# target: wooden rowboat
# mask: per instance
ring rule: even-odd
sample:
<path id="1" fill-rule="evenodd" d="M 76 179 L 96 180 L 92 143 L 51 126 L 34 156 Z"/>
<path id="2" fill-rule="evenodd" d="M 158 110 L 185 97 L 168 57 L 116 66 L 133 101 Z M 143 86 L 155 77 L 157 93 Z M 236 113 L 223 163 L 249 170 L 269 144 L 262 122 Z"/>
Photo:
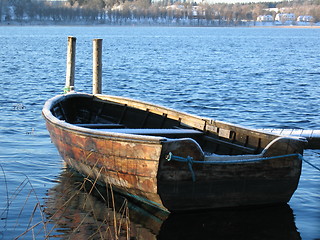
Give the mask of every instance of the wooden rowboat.
<path id="1" fill-rule="evenodd" d="M 302 157 L 305 141 L 301 138 L 286 137 L 250 129 L 240 126 L 179 112 L 168 108 L 126 98 L 104 95 L 95 95 L 74 93 L 53 97 L 44 104 L 43 113 L 49 133 L 61 156 L 70 167 L 102 184 L 109 185 L 116 191 L 164 210 L 176 211 L 282 203 L 288 202 L 297 187 L 301 173 Z"/>

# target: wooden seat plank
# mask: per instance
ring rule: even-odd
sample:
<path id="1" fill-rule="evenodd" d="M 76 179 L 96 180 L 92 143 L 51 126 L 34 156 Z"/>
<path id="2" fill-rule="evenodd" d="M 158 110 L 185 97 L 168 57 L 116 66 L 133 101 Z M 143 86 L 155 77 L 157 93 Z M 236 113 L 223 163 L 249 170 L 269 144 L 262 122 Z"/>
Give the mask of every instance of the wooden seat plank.
<path id="1" fill-rule="evenodd" d="M 90 123 L 86 123 L 88 124 L 73 124 L 80 127 L 83 127 L 93 129 L 109 129 L 118 128 L 122 128 L 125 126 L 122 124 L 116 124 L 112 123 L 100 124 Z"/>
<path id="2" fill-rule="evenodd" d="M 130 134 L 145 135 L 153 135 L 157 136 L 168 135 L 202 135 L 203 133 L 202 131 L 191 129 L 147 129 L 125 128 L 121 128 L 117 129 L 106 129 L 105 131 L 111 132 L 122 133 Z"/>

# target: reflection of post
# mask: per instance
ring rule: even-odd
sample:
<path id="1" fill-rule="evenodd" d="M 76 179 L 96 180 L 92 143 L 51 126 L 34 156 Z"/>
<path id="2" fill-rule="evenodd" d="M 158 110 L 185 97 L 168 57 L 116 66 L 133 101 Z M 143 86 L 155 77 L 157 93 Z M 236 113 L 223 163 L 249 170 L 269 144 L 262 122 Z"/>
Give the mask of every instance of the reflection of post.
<path id="1" fill-rule="evenodd" d="M 75 66 L 75 61 L 76 43 L 76 38 L 74 37 L 70 37 L 69 35 L 68 40 L 67 59 L 66 79 L 66 82 L 64 92 L 66 93 L 71 91 L 74 87 Z"/>
<path id="2" fill-rule="evenodd" d="M 101 94 L 102 92 L 102 39 L 94 39 L 93 42 L 93 94 Z"/>

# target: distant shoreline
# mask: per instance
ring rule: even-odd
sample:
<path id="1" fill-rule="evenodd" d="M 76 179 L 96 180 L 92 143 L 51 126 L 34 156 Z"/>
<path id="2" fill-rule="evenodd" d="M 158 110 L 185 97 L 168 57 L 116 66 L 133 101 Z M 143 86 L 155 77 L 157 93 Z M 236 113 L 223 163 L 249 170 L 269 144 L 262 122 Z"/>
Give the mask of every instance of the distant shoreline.
<path id="1" fill-rule="evenodd" d="M 204 27 L 219 28 L 223 27 L 228 28 L 282 28 L 291 28 L 320 29 L 320 24 L 310 25 L 255 25 L 247 24 L 249 25 L 239 24 L 241 25 L 225 24 L 218 25 L 212 24 L 204 24 L 206 23 L 196 24 L 192 23 L 188 24 L 166 23 L 160 24 L 154 23 L 133 23 L 121 24 L 111 23 L 83 22 L 58 22 L 54 23 L 49 21 L 40 22 L 34 21 L 36 22 L 21 22 L 11 21 L 9 22 L 0 22 L 0 27 L 9 27 L 22 26 L 20 27 L 29 26 L 52 26 L 52 27 L 56 26 L 73 27 L 71 26 L 78 27 L 88 27 L 92 26 L 97 27 L 108 27 L 106 26 L 115 27 L 192 27 Z"/>
<path id="2" fill-rule="evenodd" d="M 320 28 L 320 26 L 318 25 L 310 26 L 306 26 L 290 25 L 281 25 L 283 26 L 279 25 L 281 26 L 250 26 L 248 27 L 259 28 Z"/>

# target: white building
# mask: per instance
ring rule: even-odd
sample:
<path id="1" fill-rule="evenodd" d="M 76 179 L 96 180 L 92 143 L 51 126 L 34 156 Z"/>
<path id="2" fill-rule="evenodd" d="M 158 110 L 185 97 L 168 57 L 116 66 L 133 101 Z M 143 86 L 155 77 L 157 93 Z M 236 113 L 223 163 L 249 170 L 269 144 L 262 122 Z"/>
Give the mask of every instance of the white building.
<path id="1" fill-rule="evenodd" d="M 289 21 L 295 21 L 296 17 L 295 18 L 295 14 L 291 13 L 278 13 L 275 18 L 275 21 L 278 21 L 283 23 Z"/>
<path id="2" fill-rule="evenodd" d="M 313 17 L 311 16 L 298 16 L 297 21 L 300 22 L 309 22 L 313 21 Z"/>
<path id="3" fill-rule="evenodd" d="M 262 22 L 272 22 L 273 20 L 273 16 L 271 15 L 260 15 L 257 17 L 257 21 Z"/>
<path id="4" fill-rule="evenodd" d="M 69 4 L 68 0 L 35 0 L 33 1 L 43 2 L 51 5 L 62 6 L 60 5 L 65 5 Z"/>

